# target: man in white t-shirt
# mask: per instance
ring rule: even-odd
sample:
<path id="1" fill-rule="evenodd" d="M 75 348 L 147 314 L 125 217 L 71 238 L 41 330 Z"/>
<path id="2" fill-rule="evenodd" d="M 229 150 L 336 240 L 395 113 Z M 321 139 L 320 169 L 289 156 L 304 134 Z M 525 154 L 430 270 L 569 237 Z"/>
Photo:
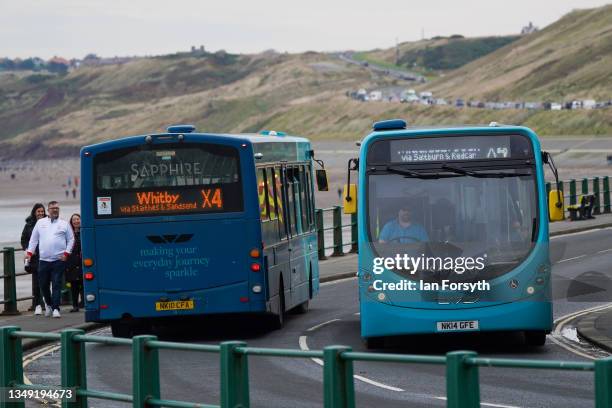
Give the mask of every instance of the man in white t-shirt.
<path id="1" fill-rule="evenodd" d="M 26 258 L 30 259 L 38 244 L 39 252 L 39 267 L 38 271 L 39 283 L 46 307 L 45 316 L 61 317 L 59 309 L 61 295 L 62 277 L 65 270 L 65 262 L 74 245 L 74 234 L 70 225 L 65 220 L 59 219 L 59 205 L 57 201 L 51 201 L 48 205 L 48 217 L 38 220 L 32 232 L 27 251 Z"/>

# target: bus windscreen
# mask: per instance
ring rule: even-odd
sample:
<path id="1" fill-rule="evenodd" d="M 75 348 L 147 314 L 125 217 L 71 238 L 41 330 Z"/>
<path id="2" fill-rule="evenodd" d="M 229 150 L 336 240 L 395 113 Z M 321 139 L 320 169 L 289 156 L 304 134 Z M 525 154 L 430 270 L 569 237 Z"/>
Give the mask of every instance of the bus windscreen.
<path id="1" fill-rule="evenodd" d="M 230 146 L 210 144 L 183 144 L 179 145 L 139 146 L 97 154 L 94 160 L 96 182 L 94 212 L 97 218 L 219 212 L 235 212 L 243 210 L 239 158 L 238 150 Z"/>

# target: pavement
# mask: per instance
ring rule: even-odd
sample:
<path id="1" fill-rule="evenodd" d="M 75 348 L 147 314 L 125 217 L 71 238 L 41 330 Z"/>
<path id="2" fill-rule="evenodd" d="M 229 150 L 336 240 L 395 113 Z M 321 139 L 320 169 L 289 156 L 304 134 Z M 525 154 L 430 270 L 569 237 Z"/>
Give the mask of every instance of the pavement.
<path id="1" fill-rule="evenodd" d="M 58 332 L 67 328 L 76 328 L 91 331 L 104 325 L 97 323 L 85 323 L 84 318 L 84 312 L 68 313 L 70 306 L 63 306 L 62 318 L 53 318 L 41 316 L 34 316 L 32 312 L 23 310 L 29 306 L 30 301 L 19 303 L 20 315 L 0 315 L 0 326 L 18 326 L 24 331 L 47 332 Z M 576 322 L 576 327 L 580 335 L 593 344 L 612 352 L 612 304 L 610 308 L 587 314 Z M 322 283 L 351 277 L 355 276 L 357 268 L 357 255 L 352 253 L 348 253 L 343 256 L 330 257 L 320 262 L 320 279 Z M 612 227 L 612 214 L 596 215 L 595 219 L 580 221 L 562 221 L 551 223 L 549 227 L 551 236 L 582 232 L 588 230 Z M 47 340 L 23 339 L 23 350 L 31 349 L 47 342 Z"/>

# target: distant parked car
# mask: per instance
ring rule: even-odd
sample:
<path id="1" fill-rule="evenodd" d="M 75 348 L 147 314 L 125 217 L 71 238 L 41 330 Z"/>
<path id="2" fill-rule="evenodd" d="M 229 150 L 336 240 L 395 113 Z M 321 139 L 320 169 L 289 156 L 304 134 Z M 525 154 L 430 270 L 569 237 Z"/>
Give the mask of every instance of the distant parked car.
<path id="1" fill-rule="evenodd" d="M 562 105 L 559 103 L 551 103 L 550 106 L 550 110 L 562 110 Z"/>
<path id="2" fill-rule="evenodd" d="M 456 107 L 464 107 L 465 105 L 465 103 L 463 99 L 456 99 L 455 104 Z"/>
<path id="3" fill-rule="evenodd" d="M 589 100 L 584 100 L 582 101 L 582 105 L 583 109 L 594 109 L 596 106 L 596 101 L 591 99 L 587 99 Z"/>

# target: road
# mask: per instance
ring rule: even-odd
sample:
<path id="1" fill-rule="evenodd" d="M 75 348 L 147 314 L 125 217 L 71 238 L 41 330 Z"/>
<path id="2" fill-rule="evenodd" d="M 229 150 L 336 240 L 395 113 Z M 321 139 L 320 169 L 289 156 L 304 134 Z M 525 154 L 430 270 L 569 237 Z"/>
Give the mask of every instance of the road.
<path id="1" fill-rule="evenodd" d="M 290 316 L 283 331 L 268 331 L 263 321 L 256 319 L 224 320 L 208 319 L 196 328 L 161 330 L 161 338 L 177 341 L 214 344 L 227 339 L 242 339 L 252 346 L 319 349 L 332 344 L 350 345 L 355 350 L 364 350 L 360 340 L 356 281 L 355 278 L 324 284 L 309 313 Z M 567 314 L 609 302 L 612 291 L 612 228 L 552 238 L 551 242 L 553 266 L 554 315 L 556 319 Z M 594 384 L 593 373 L 540 370 L 480 368 L 481 400 L 484 406 L 505 407 L 593 407 Z M 357 402 L 359 407 L 445 407 L 445 368 L 436 366 L 360 362 L 355 364 Z M 521 335 L 506 335 L 428 336 L 396 339 L 385 352 L 442 355 L 450 350 L 465 349 L 475 350 L 482 356 L 581 361 L 606 354 L 572 339 L 576 332 L 570 327 L 565 328 L 566 336 L 550 335 L 545 348 L 524 347 Z M 249 357 L 251 404 L 255 407 L 309 407 L 322 405 L 322 367 L 312 360 Z M 162 379 L 162 397 L 166 398 L 211 403 L 219 402 L 219 364 L 218 355 L 165 351 L 160 351 L 160 368 Z M 130 393 L 132 376 L 130 348 L 89 344 L 87 348 L 88 386 L 94 389 Z M 59 353 L 48 353 L 26 366 L 26 374 L 33 383 L 59 384 Z M 124 405 L 107 401 L 97 403 L 93 400 L 91 406 L 118 407 Z M 342 260 L 348 268 L 355 268 L 355 256 Z M 101 334 L 110 336 L 109 329 L 102 329 Z M 577 349 L 584 357 L 568 349 Z"/>

